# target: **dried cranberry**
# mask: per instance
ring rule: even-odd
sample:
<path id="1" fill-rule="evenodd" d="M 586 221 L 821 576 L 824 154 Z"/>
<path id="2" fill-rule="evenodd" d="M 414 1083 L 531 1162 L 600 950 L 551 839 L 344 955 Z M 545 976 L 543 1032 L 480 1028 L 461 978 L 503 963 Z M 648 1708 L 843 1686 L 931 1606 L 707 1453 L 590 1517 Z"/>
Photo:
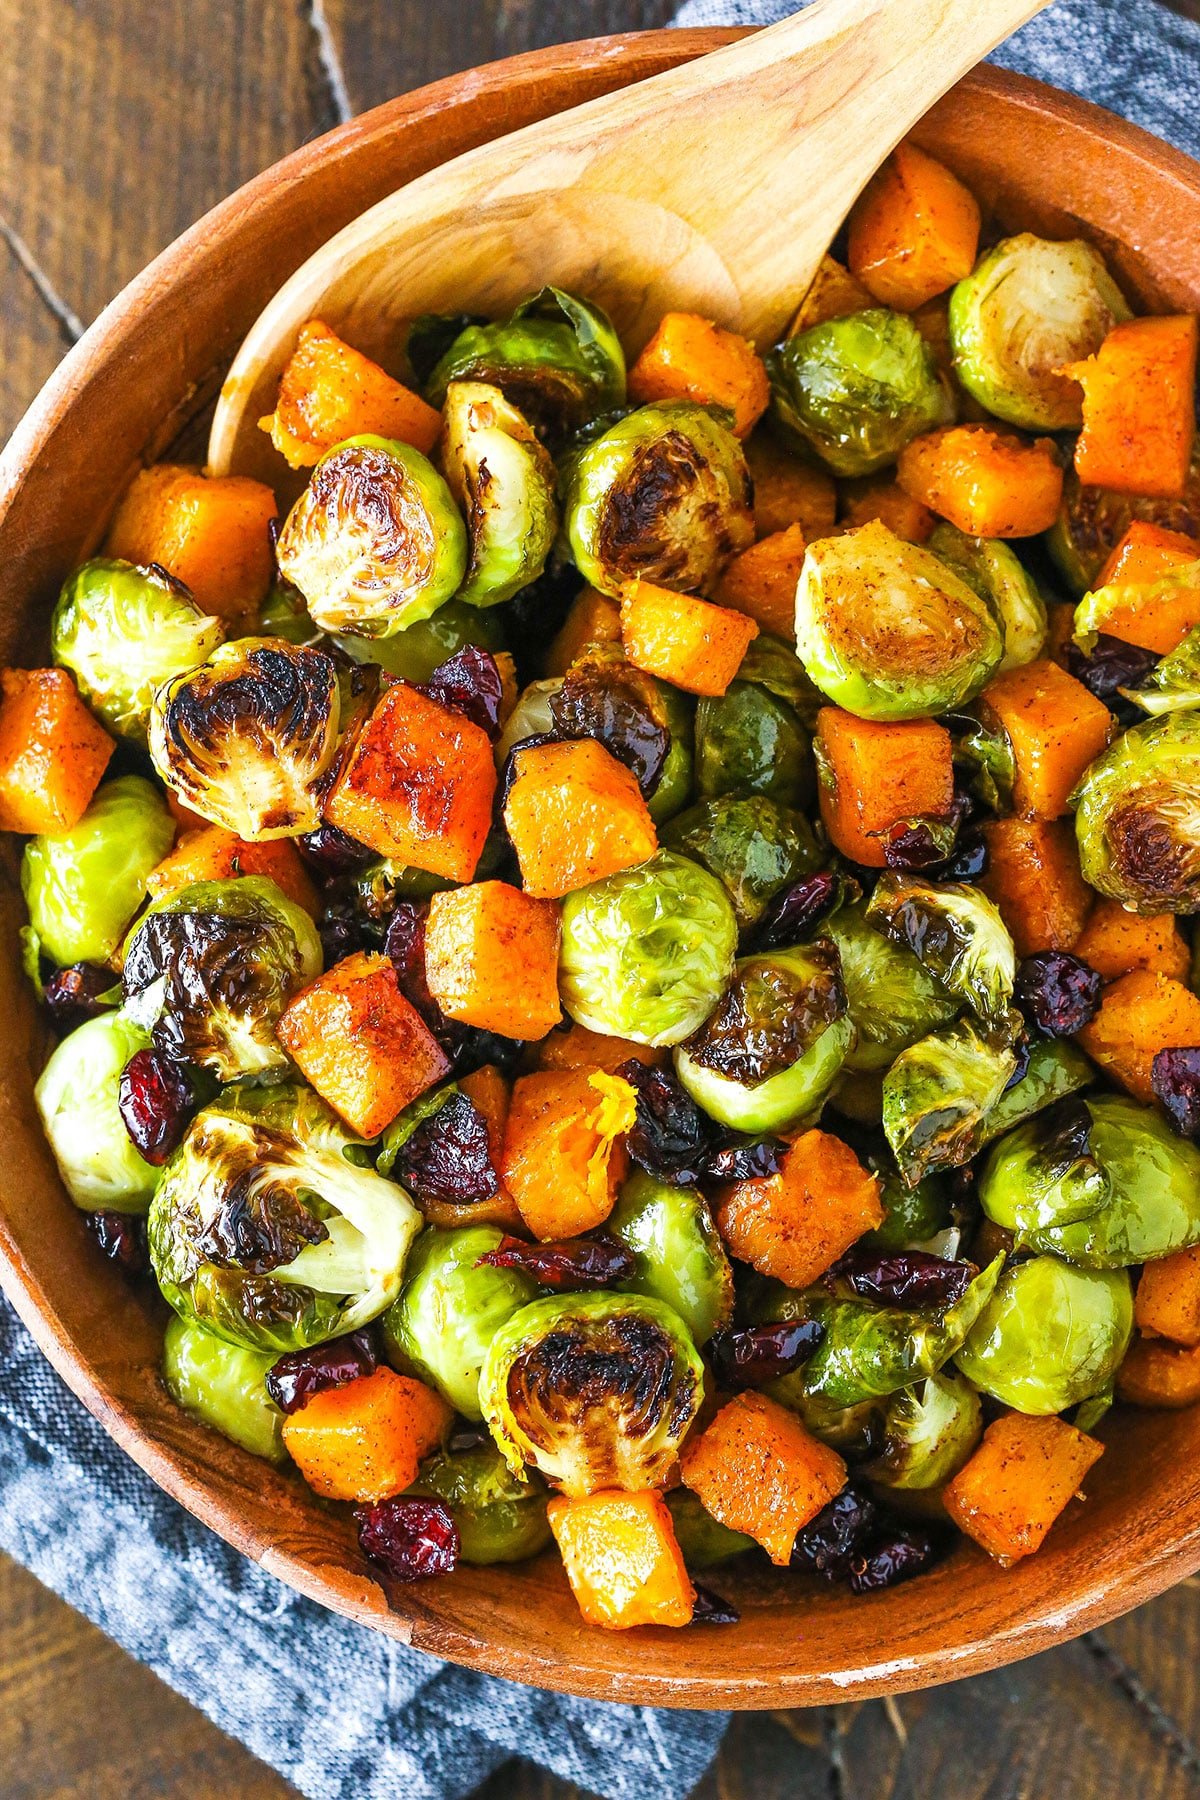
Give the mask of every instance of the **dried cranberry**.
<path id="1" fill-rule="evenodd" d="M 469 643 L 436 668 L 426 682 L 416 684 L 422 692 L 444 705 L 461 713 L 480 727 L 494 740 L 499 734 L 503 684 L 496 660 L 490 653 Z"/>
<path id="2" fill-rule="evenodd" d="M 481 1423 L 475 1423 L 459 1418 L 454 1421 L 444 1442 L 445 1451 L 451 1455 L 458 1455 L 485 1446 L 491 1447 L 494 1441 L 487 1427 Z"/>
<path id="3" fill-rule="evenodd" d="M 396 1581 L 411 1582 L 453 1571 L 461 1549 L 458 1529 L 448 1508 L 439 1501 L 420 1498 L 390 1497 L 372 1505 L 355 1508 L 360 1546 L 366 1555 Z"/>
<path id="4" fill-rule="evenodd" d="M 614 1239 L 605 1236 L 576 1238 L 532 1244 L 506 1235 L 497 1247 L 479 1258 L 477 1264 L 521 1271 L 545 1287 L 558 1291 L 569 1292 L 608 1287 L 632 1277 L 637 1261 L 632 1252 Z"/>
<path id="5" fill-rule="evenodd" d="M 978 1271 L 973 1264 L 947 1260 L 925 1252 L 914 1250 L 866 1258 L 846 1257 L 830 1273 L 845 1281 L 857 1295 L 886 1305 L 916 1307 L 951 1305 L 963 1295 Z"/>
<path id="6" fill-rule="evenodd" d="M 418 1199 L 465 1206 L 493 1198 L 499 1189 L 499 1179 L 493 1164 L 486 1119 L 468 1095 L 453 1092 L 436 1111 L 419 1123 L 398 1150 L 391 1174 Z"/>
<path id="7" fill-rule="evenodd" d="M 560 689 L 549 698 L 553 721 L 565 738 L 594 738 L 635 775 L 644 798 L 651 798 L 658 786 L 671 744 L 670 733 L 651 708 L 646 680 L 638 672 L 620 665 L 583 663 L 569 670 Z"/>
<path id="8" fill-rule="evenodd" d="M 952 851 L 954 827 L 946 822 L 916 820 L 886 838 L 882 846 L 887 869 L 901 871 L 928 870 L 942 865 Z"/>
<path id="9" fill-rule="evenodd" d="M 824 1329 L 815 1319 L 772 1323 L 741 1329 L 725 1329 L 714 1334 L 707 1347 L 717 1381 L 722 1390 L 733 1391 L 760 1386 L 792 1372 L 810 1358 L 824 1338 Z"/>
<path id="10" fill-rule="evenodd" d="M 654 1176 L 678 1184 L 694 1184 L 699 1178 L 700 1167 L 709 1148 L 709 1135 L 704 1115 L 668 1069 L 652 1068 L 633 1058 L 619 1067 L 617 1074 L 634 1088 L 636 1096 L 636 1119 L 625 1140 L 631 1159 Z"/>
<path id="11" fill-rule="evenodd" d="M 844 1576 L 874 1529 L 877 1516 L 876 1504 L 867 1492 L 847 1485 L 797 1535 L 791 1555 L 791 1566 L 823 1575 L 832 1580 Z"/>
<path id="12" fill-rule="evenodd" d="M 192 1080 L 186 1067 L 154 1049 L 143 1049 L 135 1053 L 123 1069 L 119 1081 L 118 1105 L 128 1136 L 145 1162 L 157 1167 L 163 1164 L 182 1139 L 195 1104 L 195 1094 Z"/>
<path id="13" fill-rule="evenodd" d="M 111 971 L 84 962 L 58 970 L 47 979 L 44 985 L 44 1000 L 56 1027 L 65 1032 L 107 1010 L 101 997 L 117 986 L 117 979 Z"/>
<path id="14" fill-rule="evenodd" d="M 733 1605 L 703 1586 L 696 1584 L 692 1623 L 707 1625 L 731 1625 L 740 1622 L 740 1613 Z"/>
<path id="15" fill-rule="evenodd" d="M 1166 1109 L 1176 1129 L 1185 1137 L 1200 1138 L 1200 1047 L 1175 1047 L 1158 1051 L 1152 1061 L 1152 1085 L 1154 1093 Z"/>
<path id="16" fill-rule="evenodd" d="M 1086 653 L 1072 641 L 1066 647 L 1066 664 L 1070 673 L 1077 679 L 1098 699 L 1108 702 L 1116 697 L 1120 688 L 1140 686 L 1160 660 L 1157 654 L 1100 632 L 1096 637 L 1092 650 Z"/>
<path id="17" fill-rule="evenodd" d="M 521 1041 L 477 1028 L 460 1025 L 443 1017 L 430 1026 L 451 1061 L 451 1071 L 456 1076 L 466 1074 L 487 1064 L 492 1064 L 509 1077 L 515 1076 L 525 1054 L 526 1045 Z"/>
<path id="18" fill-rule="evenodd" d="M 716 1183 L 725 1183 L 764 1178 L 777 1172 L 787 1152 L 788 1146 L 783 1140 L 774 1137 L 754 1140 L 741 1140 L 718 1145 L 705 1154 L 700 1167 L 701 1179 Z"/>
<path id="19" fill-rule="evenodd" d="M 265 1383 L 269 1395 L 285 1414 L 292 1414 L 316 1393 L 345 1385 L 361 1376 L 372 1374 L 378 1366 L 378 1355 L 368 1331 L 360 1331 L 304 1349 L 283 1354 L 266 1374 Z"/>
<path id="20" fill-rule="evenodd" d="M 976 881 L 988 871 L 989 855 L 986 841 L 977 828 L 962 832 L 953 851 L 936 869 L 936 880 L 950 882 L 965 882 Z"/>
<path id="21" fill-rule="evenodd" d="M 86 1215 L 86 1225 L 105 1256 L 130 1274 L 148 1273 L 150 1266 L 145 1217 L 112 1211 L 98 1211 Z"/>
<path id="22" fill-rule="evenodd" d="M 889 1531 L 852 1558 L 849 1570 L 849 1585 L 852 1592 L 858 1595 L 884 1590 L 916 1575 L 932 1564 L 942 1550 L 942 1543 L 932 1535 L 914 1527 L 902 1526 Z"/>
<path id="23" fill-rule="evenodd" d="M 384 951 L 396 969 L 400 988 L 404 995 L 432 1027 L 441 1020 L 440 1010 L 429 992 L 425 974 L 425 931 L 429 908 L 427 902 L 402 901 L 397 904 L 389 922 L 384 942 Z"/>
<path id="24" fill-rule="evenodd" d="M 1087 1024 L 1100 1008 L 1102 977 L 1084 961 L 1064 951 L 1049 950 L 1032 955 L 1022 962 L 1017 973 L 1014 995 L 1015 1002 L 1043 1035 L 1054 1037 L 1070 1036 Z"/>
<path id="25" fill-rule="evenodd" d="M 763 952 L 795 945 L 807 937 L 840 897 L 845 885 L 844 878 L 831 870 L 817 872 L 786 888 L 772 899 L 756 923 L 745 932 L 741 948 L 745 951 Z"/>
<path id="26" fill-rule="evenodd" d="M 299 837 L 294 841 L 305 860 L 322 881 L 360 870 L 376 858 L 377 853 L 335 826 L 324 823 L 315 830 Z"/>
<path id="27" fill-rule="evenodd" d="M 316 923 L 321 941 L 325 966 L 330 968 L 347 957 L 360 951 L 377 948 L 378 936 L 368 925 L 351 899 L 340 896 L 329 896 Z"/>

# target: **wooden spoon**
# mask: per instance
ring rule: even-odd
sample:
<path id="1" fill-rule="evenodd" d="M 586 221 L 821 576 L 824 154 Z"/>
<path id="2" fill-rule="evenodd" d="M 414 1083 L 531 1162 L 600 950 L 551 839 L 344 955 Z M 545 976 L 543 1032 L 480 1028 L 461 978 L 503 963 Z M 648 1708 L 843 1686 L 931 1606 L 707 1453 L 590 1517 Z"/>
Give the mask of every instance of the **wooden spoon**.
<path id="1" fill-rule="evenodd" d="M 209 442 L 210 472 L 264 474 L 278 486 L 283 466 L 257 421 L 273 408 L 278 380 L 303 322 L 319 317 L 366 354 L 394 367 L 402 322 L 426 311 L 505 315 L 518 300 L 548 282 L 581 292 L 609 309 L 628 349 L 636 353 L 668 308 L 694 310 L 765 344 L 781 331 L 854 199 L 888 153 L 942 93 L 1048 0 L 818 0 L 789 19 L 689 64 L 576 107 L 472 150 L 403 187 L 344 228 L 303 264 L 267 306 L 245 339 L 222 390 Z"/>

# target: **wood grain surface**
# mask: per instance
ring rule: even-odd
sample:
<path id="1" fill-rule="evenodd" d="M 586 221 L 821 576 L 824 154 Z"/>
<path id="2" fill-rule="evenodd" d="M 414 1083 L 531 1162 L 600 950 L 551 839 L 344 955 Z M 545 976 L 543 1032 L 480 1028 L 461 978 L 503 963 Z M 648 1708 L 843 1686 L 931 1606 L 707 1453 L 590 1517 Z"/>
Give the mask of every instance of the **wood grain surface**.
<path id="1" fill-rule="evenodd" d="M 0 438 L 8 432 L 68 344 L 147 259 L 245 178 L 339 119 L 448 72 L 545 43 L 665 22 L 674 0 L 154 0 L 0 0 Z M 919 1695 L 816 1712 L 741 1716 L 695 1800 L 1053 1800 L 1200 1796 L 1200 1582 L 1187 1582 L 1148 1607 L 1078 1643 L 996 1673 Z M 14 1565 L 0 1562 L 0 1800 L 225 1800 L 275 1800 L 293 1791 Z M 576 1789 L 515 1764 L 487 1782 L 478 1800 L 570 1800 Z M 1174 0 L 1175 10 L 1200 16 L 1200 0 Z"/>

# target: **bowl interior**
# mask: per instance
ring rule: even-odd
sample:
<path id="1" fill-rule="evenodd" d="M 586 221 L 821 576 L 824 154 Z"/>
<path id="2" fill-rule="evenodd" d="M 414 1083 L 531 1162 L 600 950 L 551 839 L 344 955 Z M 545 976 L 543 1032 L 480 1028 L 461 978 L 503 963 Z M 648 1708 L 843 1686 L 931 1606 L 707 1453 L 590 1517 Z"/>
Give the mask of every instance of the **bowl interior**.
<path id="1" fill-rule="evenodd" d="M 716 1585 L 742 1608 L 742 1623 L 715 1633 L 586 1631 L 552 1556 L 518 1569 L 462 1570 L 447 1580 L 385 1592 L 361 1564 L 348 1522 L 317 1507 L 302 1486 L 190 1422 L 168 1399 L 156 1376 L 163 1312 L 99 1259 L 59 1184 L 31 1100 L 45 1042 L 15 948 L 20 905 L 11 856 L 0 892 L 0 1008 L 11 1023 L 0 1041 L 0 1154 L 11 1175 L 0 1198 L 0 1278 L 21 1314 L 66 1380 L 143 1467 L 202 1519 L 293 1586 L 341 1612 L 444 1657 L 552 1688 L 629 1701 L 761 1708 L 857 1697 L 957 1677 L 1042 1648 L 1143 1600 L 1200 1565 L 1200 1414 L 1117 1413 L 1103 1433 L 1110 1447 L 1088 1484 L 1088 1505 L 1072 1509 L 1038 1556 L 1003 1574 L 967 1544 L 919 1583 L 865 1600 L 761 1571 L 721 1570 Z M 95 542 L 130 472 L 188 431 L 197 455 L 208 406 L 237 343 L 272 292 L 323 239 L 397 185 L 470 145 L 719 45 L 731 33 L 658 32 L 534 53 L 405 97 L 315 143 L 251 184 L 168 250 L 104 315 L 50 383 L 0 460 L 0 657 L 43 656 L 46 620 L 59 581 Z M 1086 235 L 1102 247 L 1130 292 L 1148 309 L 1200 308 L 1200 168 L 1141 132 L 1040 85 L 989 70 L 978 72 L 940 102 L 914 135 L 971 183 L 1001 228 Z"/>

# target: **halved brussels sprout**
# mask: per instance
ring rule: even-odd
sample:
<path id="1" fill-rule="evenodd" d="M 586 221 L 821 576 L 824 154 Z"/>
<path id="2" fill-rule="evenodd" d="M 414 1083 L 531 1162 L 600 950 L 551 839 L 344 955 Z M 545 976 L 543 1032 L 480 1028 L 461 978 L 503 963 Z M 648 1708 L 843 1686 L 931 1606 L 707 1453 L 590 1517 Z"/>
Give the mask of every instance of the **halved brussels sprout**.
<path id="1" fill-rule="evenodd" d="M 468 644 L 494 653 L 505 649 L 503 616 L 486 609 L 465 605 L 457 598 L 445 603 L 428 619 L 419 620 L 386 638 L 361 638 L 348 633 L 333 639 L 339 649 L 357 661 L 376 665 L 389 674 L 414 683 L 426 682 L 437 668 Z"/>
<path id="2" fill-rule="evenodd" d="M 61 967 L 79 962 L 109 963 L 130 921 L 146 898 L 148 877 L 170 850 L 176 829 L 159 791 L 138 776 L 124 776 L 101 785 L 80 821 L 68 831 L 29 839 L 21 865 L 21 885 L 29 915 L 29 931 L 38 951 Z"/>
<path id="3" fill-rule="evenodd" d="M 322 947 L 313 920 L 267 877 L 253 876 L 190 884 L 155 901 L 136 925 L 127 943 L 122 976 L 127 1013 L 171 1056 L 212 1069 L 222 1081 L 286 1068 L 288 1059 L 275 1034 L 276 1024 L 293 995 L 322 972 Z"/>
<path id="4" fill-rule="evenodd" d="M 479 1264 L 480 1258 L 498 1248 L 504 1234 L 495 1226 L 481 1225 L 449 1230 L 426 1229 L 417 1240 L 408 1259 L 402 1292 L 381 1320 L 390 1362 L 436 1388 L 460 1415 L 476 1420 L 482 1417 L 479 1401 L 479 1374 L 492 1340 L 502 1325 L 539 1292 L 533 1280 L 519 1272 Z"/>
<path id="5" fill-rule="evenodd" d="M 1052 241 L 1024 232 L 1002 241 L 982 256 L 973 272 L 954 286 L 949 301 L 949 329 L 955 372 L 963 387 L 996 417 L 1031 430 L 1078 430 L 1082 421 L 1082 401 L 1078 384 L 1059 373 L 1064 365 L 1091 357 L 1113 326 L 1133 316 L 1097 249 L 1083 240 Z"/>
<path id="6" fill-rule="evenodd" d="M 750 480 L 742 447 L 730 429 L 705 407 L 686 402 L 662 402 L 638 408 L 589 443 L 574 460 L 567 490 L 564 519 L 572 558 L 584 579 L 603 592 L 619 596 L 623 586 L 636 578 L 686 592 L 711 593 L 728 558 L 755 541 Z"/>
<path id="7" fill-rule="evenodd" d="M 846 1068 L 857 1072 L 887 1069 L 899 1052 L 956 1016 L 960 1004 L 931 970 L 927 969 L 903 943 L 894 943 L 869 922 L 865 900 L 839 909 L 821 924 L 822 933 L 832 939 L 839 951 L 848 1009 L 857 1036 L 846 1056 Z"/>
<path id="8" fill-rule="evenodd" d="M 1011 1084 L 988 1113 L 979 1135 L 980 1149 L 1036 1114 L 1092 1083 L 1097 1073 L 1084 1053 L 1067 1040 L 1032 1037 L 1028 1047 L 1028 1060 L 1021 1078 Z"/>
<path id="9" fill-rule="evenodd" d="M 965 883 L 932 884 L 917 877 L 886 872 L 878 880 L 865 910 L 866 923 L 898 945 L 911 951 L 948 992 L 962 999 L 987 1026 L 1002 1027 L 1007 1022 L 1015 979 L 1016 959 L 1013 941 L 995 904 L 976 886 Z"/>
<path id="10" fill-rule="evenodd" d="M 331 449 L 315 466 L 306 489 L 293 506 L 277 540 L 279 573 L 300 591 L 316 624 L 329 632 L 347 632 L 370 638 L 387 637 L 432 614 L 456 592 L 468 565 L 467 532 L 445 480 L 421 452 L 395 440 L 361 435 Z"/>
<path id="11" fill-rule="evenodd" d="M 543 432 L 557 437 L 581 427 L 596 415 L 624 404 L 626 363 L 618 336 L 602 308 L 550 285 L 521 303 L 506 322 L 468 324 L 453 340 L 433 368 L 426 386 L 426 396 L 434 406 L 442 407 L 450 382 L 468 379 L 493 384 Z"/>
<path id="12" fill-rule="evenodd" d="M 1151 915 L 1167 912 L 1190 914 L 1200 911 L 1200 711 L 1182 711 L 1140 724 L 1122 735 L 1088 768 L 1072 796 L 1082 875 L 1091 886 L 1137 913 Z"/>
<path id="13" fill-rule="evenodd" d="M 228 1343 L 195 1323 L 173 1315 L 166 1327 L 163 1350 L 163 1379 L 173 1399 L 180 1407 L 246 1450 L 273 1463 L 283 1463 L 288 1455 L 283 1438 L 283 1415 L 268 1394 L 264 1381 L 275 1360 L 275 1354 Z"/>
<path id="14" fill-rule="evenodd" d="M 982 1436 L 982 1410 L 978 1395 L 967 1379 L 950 1369 L 945 1368 L 913 1385 L 899 1390 L 888 1398 L 882 1429 L 882 1447 L 864 1467 L 863 1474 L 885 1486 L 905 1490 L 925 1490 L 943 1486 L 966 1461 Z"/>
<path id="15" fill-rule="evenodd" d="M 557 726 L 551 702 L 562 689 L 564 678 L 557 676 L 531 682 L 522 689 L 496 743 L 496 760 L 501 767 L 515 745 L 529 737 L 555 733 Z"/>
<path id="16" fill-rule="evenodd" d="M 244 1084 L 230 1089 L 197 1115 L 163 1173 L 149 1212 L 149 1245 L 154 1270 L 165 1299 L 178 1314 L 233 1344 L 277 1353 L 306 1347 L 357 1329 L 382 1314 L 398 1295 L 410 1245 L 423 1221 L 403 1190 L 360 1163 L 361 1148 L 322 1102 L 308 1089 L 284 1085 L 257 1087 Z"/>
<path id="17" fill-rule="evenodd" d="M 680 1316 L 658 1299 L 601 1292 L 538 1300 L 516 1313 L 493 1339 L 480 1380 L 480 1403 L 493 1437 L 515 1473 L 530 1463 L 572 1497 L 612 1487 L 634 1492 L 663 1485 L 703 1395 L 704 1365 Z"/>
<path id="18" fill-rule="evenodd" d="M 106 724 L 117 733 L 144 744 L 152 699 L 160 684 L 206 660 L 225 637 L 222 620 L 202 614 L 187 588 L 156 566 L 140 567 L 120 560 L 97 558 L 86 563 L 66 581 L 55 607 L 50 627 L 52 660 L 73 672 L 83 698 Z"/>
<path id="19" fill-rule="evenodd" d="M 42 1124 L 65 1186 L 75 1204 L 86 1211 L 105 1210 L 139 1213 L 148 1209 L 160 1171 L 144 1161 L 132 1144 L 117 1104 L 122 1069 L 136 1052 L 149 1047 L 149 1036 L 122 1012 L 109 1012 L 85 1022 L 68 1035 L 53 1052 L 35 1086 L 34 1097 Z"/>
<path id="20" fill-rule="evenodd" d="M 1129 1276 L 1124 1270 L 1106 1271 L 1075 1268 L 1055 1255 L 1042 1255 L 1007 1267 L 995 1292 L 955 1359 L 960 1370 L 980 1391 L 1020 1412 L 1037 1415 L 1057 1414 L 1110 1388 L 1133 1332 L 1133 1298 Z"/>
<path id="21" fill-rule="evenodd" d="M 898 1055 L 883 1078 L 883 1128 L 905 1183 L 912 1187 L 932 1170 L 962 1166 L 976 1153 L 986 1121 L 1017 1069 L 1017 1056 L 1006 1040 L 985 1034 L 973 1021 L 965 1018 L 934 1031 Z"/>
<path id="22" fill-rule="evenodd" d="M 1004 649 L 998 672 L 1030 663 L 1042 655 L 1048 636 L 1047 608 L 1035 582 L 1009 543 L 1002 540 L 969 537 L 944 520 L 938 523 L 928 540 L 928 548 L 965 581 L 992 609 L 1002 625 Z"/>
<path id="23" fill-rule="evenodd" d="M 701 699 L 696 713 L 696 772 L 698 793 L 707 800 L 725 795 L 763 794 L 789 806 L 810 806 L 815 796 L 815 775 L 811 736 L 790 706 L 756 683 L 739 679 L 733 682 L 722 697 Z"/>
<path id="24" fill-rule="evenodd" d="M 531 1471 L 520 1477 L 512 1472 L 497 1449 L 487 1444 L 461 1451 L 440 1453 L 422 1465 L 417 1481 L 406 1492 L 441 1500 L 449 1509 L 459 1533 L 461 1561 L 475 1565 L 507 1564 L 527 1560 L 547 1546 L 552 1536 L 546 1513 L 548 1494 L 544 1483 Z"/>
<path id="25" fill-rule="evenodd" d="M 1093 586 L 1101 570 L 1134 518 L 1200 539 L 1200 446 L 1195 452 L 1183 495 L 1173 498 L 1136 496 L 1081 483 L 1070 464 L 1065 471 L 1063 499 L 1058 520 L 1046 537 L 1047 549 L 1073 595 L 1080 596 Z"/>
<path id="26" fill-rule="evenodd" d="M 683 1319 L 697 1345 L 705 1344 L 715 1331 L 731 1322 L 734 1294 L 732 1268 L 704 1197 L 693 1188 L 668 1185 L 639 1170 L 626 1181 L 604 1229 L 635 1254 L 636 1271 L 623 1286 L 633 1292 L 664 1301 Z"/>
<path id="27" fill-rule="evenodd" d="M 1200 625 L 1192 629 L 1175 650 L 1163 657 L 1139 688 L 1121 688 L 1122 695 L 1152 716 L 1200 707 Z"/>
<path id="28" fill-rule="evenodd" d="M 657 1046 L 675 1044 L 695 1030 L 717 1003 L 734 963 L 738 925 L 723 885 L 689 858 L 663 850 L 648 861 L 569 894 L 563 903 L 559 982 L 563 1005 L 575 1021 L 596 1032 Z"/>
<path id="29" fill-rule="evenodd" d="M 720 1003 L 696 1034 L 675 1050 L 675 1069 L 682 1086 L 710 1117 L 723 1126 L 746 1132 L 776 1132 L 791 1129 L 819 1109 L 843 1063 L 853 1035 L 836 946 L 820 938 L 809 946 L 744 958 L 738 962 Z"/>
<path id="30" fill-rule="evenodd" d="M 947 1181 L 935 1174 L 926 1177 L 911 1188 L 907 1188 L 893 1168 L 882 1159 L 868 1158 L 869 1164 L 879 1176 L 879 1197 L 885 1216 L 881 1225 L 864 1234 L 860 1242 L 865 1248 L 885 1252 L 920 1249 L 943 1254 L 949 1253 L 933 1248 L 954 1230 L 952 1206 Z"/>
<path id="31" fill-rule="evenodd" d="M 789 339 L 766 357 L 772 392 L 772 416 L 785 434 L 816 455 L 839 477 L 867 476 L 893 463 L 906 444 L 922 433 L 952 422 L 954 409 L 948 387 L 939 376 L 934 355 L 909 316 L 884 308 L 872 308 L 815 325 Z"/>
<path id="32" fill-rule="evenodd" d="M 718 1565 L 755 1547 L 753 1539 L 722 1524 L 705 1509 L 697 1496 L 688 1488 L 680 1486 L 667 1493 L 666 1500 L 671 1516 L 677 1542 L 689 1569 L 704 1569 Z"/>
<path id="33" fill-rule="evenodd" d="M 726 795 L 696 804 L 674 818 L 661 835 L 663 845 L 699 859 L 721 882 L 728 892 L 738 924 L 745 927 L 758 921 L 770 900 L 785 887 L 820 868 L 825 859 L 805 815 L 763 795 L 740 796 Z"/>
<path id="34" fill-rule="evenodd" d="M 1154 1110 L 1126 1097 L 1103 1095 L 1085 1098 L 1075 1096 L 1006 1135 L 990 1152 L 978 1184 L 979 1201 L 987 1217 L 1013 1233 L 1018 1246 L 1054 1253 L 1090 1269 L 1117 1269 L 1156 1259 L 1200 1242 L 1200 1149 L 1176 1135 Z"/>
<path id="35" fill-rule="evenodd" d="M 297 835 L 316 829 L 321 817 L 321 783 L 334 763 L 342 711 L 337 671 L 331 658 L 319 649 L 293 646 L 280 639 L 245 638 L 221 646 L 206 663 L 168 681 L 155 694 L 149 725 L 150 755 L 161 778 L 190 809 L 250 842 Z"/>
<path id="36" fill-rule="evenodd" d="M 466 520 L 470 547 L 467 567 L 457 599 L 473 606 L 493 606 L 508 599 L 540 576 L 558 530 L 554 464 L 524 417 L 498 388 L 482 382 L 455 380 L 447 388 L 439 458 L 451 492 Z"/>
<path id="37" fill-rule="evenodd" d="M 960 706 L 981 690 L 999 666 L 1004 652 L 1003 631 L 988 602 L 931 550 L 899 540 L 882 521 L 874 521 L 808 546 L 795 599 L 797 652 L 813 682 L 836 704 L 862 718 L 885 720 L 921 718 Z"/>

